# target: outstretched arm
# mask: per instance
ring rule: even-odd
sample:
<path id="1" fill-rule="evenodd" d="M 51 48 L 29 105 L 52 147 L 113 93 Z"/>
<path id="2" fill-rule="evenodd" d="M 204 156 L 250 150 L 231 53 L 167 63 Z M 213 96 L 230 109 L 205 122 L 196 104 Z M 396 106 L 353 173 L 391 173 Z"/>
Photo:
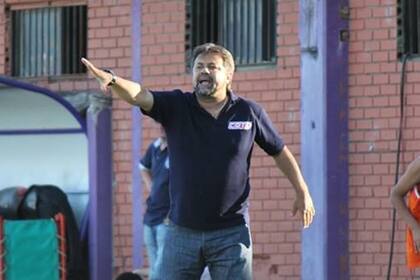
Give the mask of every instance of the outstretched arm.
<path id="1" fill-rule="evenodd" d="M 132 105 L 140 106 L 144 111 L 150 111 L 153 106 L 153 95 L 145 88 L 144 88 L 139 84 L 135 82 L 121 78 L 122 77 L 115 77 L 115 84 L 110 87 L 113 93 L 114 93 L 127 102 Z M 90 74 L 92 74 L 98 81 L 100 85 L 101 90 L 106 91 L 108 88 L 108 84 L 112 81 L 112 76 L 111 74 L 100 69 L 93 65 L 91 62 L 84 58 L 82 58 L 81 61 L 87 68 Z"/>
<path id="2" fill-rule="evenodd" d="M 415 241 L 418 248 L 420 248 L 420 225 L 413 216 L 410 212 L 406 204 L 404 199 L 406 194 L 412 189 L 414 185 L 420 183 L 420 157 L 410 163 L 403 175 L 401 176 L 396 185 L 392 188 L 390 197 L 391 201 L 397 212 L 405 222 L 409 225 L 413 232 L 413 237 Z"/>
<path id="3" fill-rule="evenodd" d="M 280 154 L 273 157 L 278 167 L 285 175 L 294 187 L 296 193 L 296 197 L 294 202 L 292 212 L 294 216 L 298 211 L 301 216 L 304 228 L 307 228 L 312 222 L 315 214 L 315 210 L 310 193 L 301 173 L 300 169 L 294 157 L 287 147 L 286 145 Z"/>

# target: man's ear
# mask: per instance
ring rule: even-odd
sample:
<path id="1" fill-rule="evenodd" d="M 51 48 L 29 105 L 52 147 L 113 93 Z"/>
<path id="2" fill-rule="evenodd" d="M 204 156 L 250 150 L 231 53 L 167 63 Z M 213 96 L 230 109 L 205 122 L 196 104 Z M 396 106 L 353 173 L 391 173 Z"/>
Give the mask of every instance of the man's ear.
<path id="1" fill-rule="evenodd" d="M 228 84 L 230 84 L 231 86 L 233 78 L 233 73 L 234 75 L 233 71 L 229 71 L 227 74 Z"/>

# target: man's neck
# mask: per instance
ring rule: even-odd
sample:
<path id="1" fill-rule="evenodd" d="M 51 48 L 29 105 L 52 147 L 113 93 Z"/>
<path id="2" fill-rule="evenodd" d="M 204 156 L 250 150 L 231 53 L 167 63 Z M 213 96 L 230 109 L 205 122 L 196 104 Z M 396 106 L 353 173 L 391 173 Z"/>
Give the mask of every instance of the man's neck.
<path id="1" fill-rule="evenodd" d="M 229 96 L 227 92 L 227 91 L 223 94 L 215 95 L 210 97 L 206 97 L 195 95 L 197 96 L 197 100 L 200 106 L 215 118 L 217 119 L 223 108 L 228 101 L 229 100 Z"/>
<path id="2" fill-rule="evenodd" d="M 223 104 L 225 103 L 228 98 L 228 93 L 226 89 L 225 91 L 223 91 L 217 92 L 210 96 L 203 96 L 196 94 L 197 100 L 200 106 L 204 108 L 204 109 L 218 107 L 218 105 Z"/>

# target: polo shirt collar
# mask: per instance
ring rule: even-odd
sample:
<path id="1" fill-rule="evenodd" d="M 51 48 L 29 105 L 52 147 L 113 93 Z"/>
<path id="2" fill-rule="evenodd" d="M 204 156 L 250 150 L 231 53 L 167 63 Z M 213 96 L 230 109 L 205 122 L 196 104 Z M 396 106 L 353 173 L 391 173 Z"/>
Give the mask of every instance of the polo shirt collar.
<path id="1" fill-rule="evenodd" d="M 234 92 L 230 90 L 229 92 L 228 90 L 228 96 L 229 94 L 230 98 L 229 102 L 232 104 L 236 103 L 239 98 Z"/>
<path id="2" fill-rule="evenodd" d="M 228 90 L 228 95 L 229 101 L 227 102 L 231 105 L 235 104 L 238 100 L 239 98 L 232 90 Z M 193 92 L 193 96 L 194 104 L 197 106 L 201 107 L 198 102 L 197 97 L 195 92 Z"/>

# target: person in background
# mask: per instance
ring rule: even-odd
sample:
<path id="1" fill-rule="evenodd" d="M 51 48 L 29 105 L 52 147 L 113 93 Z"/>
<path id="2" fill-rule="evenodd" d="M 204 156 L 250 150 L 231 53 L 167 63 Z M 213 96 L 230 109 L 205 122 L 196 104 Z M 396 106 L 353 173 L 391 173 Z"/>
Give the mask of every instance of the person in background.
<path id="1" fill-rule="evenodd" d="M 420 156 L 410 163 L 404 173 L 399 179 L 396 185 L 392 188 L 390 196 L 391 202 L 396 210 L 397 214 L 404 220 L 407 225 L 406 240 L 406 244 L 407 264 L 408 268 L 412 269 L 420 267 L 420 187 Z M 407 196 L 407 202 L 404 200 Z"/>
<path id="2" fill-rule="evenodd" d="M 166 135 L 161 127 L 161 135 L 150 144 L 145 154 L 141 160 L 139 166 L 143 181 L 149 193 L 146 203 L 147 207 L 143 218 L 144 240 L 149 260 L 149 275 L 152 280 L 156 273 L 156 261 L 163 250 L 167 226 L 165 223 L 170 208 L 169 187 L 169 160 Z"/>
<path id="3" fill-rule="evenodd" d="M 170 202 L 169 195 L 169 160 L 165 133 L 162 127 L 160 127 L 161 136 L 153 141 L 149 146 L 139 165 L 143 181 L 149 193 L 149 195 L 146 201 L 147 206 L 144 218 L 144 240 L 149 258 L 149 278 L 156 274 L 156 261 L 163 250 L 165 233 L 166 228 L 165 219 L 168 215 Z M 201 280 L 211 280 L 207 266 L 201 277 Z M 248 218 L 248 213 L 246 217 Z"/>

